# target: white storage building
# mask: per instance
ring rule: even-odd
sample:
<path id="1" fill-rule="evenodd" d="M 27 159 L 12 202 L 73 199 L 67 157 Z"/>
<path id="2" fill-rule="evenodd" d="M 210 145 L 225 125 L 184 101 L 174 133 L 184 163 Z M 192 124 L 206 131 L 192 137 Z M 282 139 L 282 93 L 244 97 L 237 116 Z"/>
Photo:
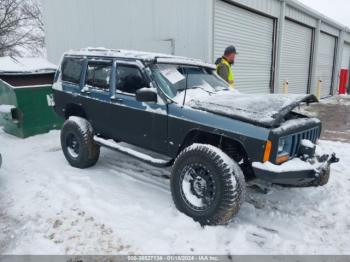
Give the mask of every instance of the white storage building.
<path id="1" fill-rule="evenodd" d="M 154 51 L 199 58 L 212 63 L 221 56 L 226 46 L 234 44 L 239 52 L 234 70 L 237 88 L 248 93 L 276 93 L 283 92 L 283 83 L 289 82 L 289 93 L 315 93 L 318 81 L 322 80 L 322 98 L 338 92 L 340 68 L 350 68 L 350 33 L 346 27 L 294 0 L 123 0 L 42 0 L 46 30 L 46 41 L 49 61 L 57 63 L 64 51 L 89 46 Z"/>

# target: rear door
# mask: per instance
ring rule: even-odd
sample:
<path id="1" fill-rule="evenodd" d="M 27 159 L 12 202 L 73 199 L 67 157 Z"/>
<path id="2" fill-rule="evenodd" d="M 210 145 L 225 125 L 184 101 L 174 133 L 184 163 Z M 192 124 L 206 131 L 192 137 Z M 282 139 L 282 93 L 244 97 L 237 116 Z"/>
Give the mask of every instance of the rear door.
<path id="1" fill-rule="evenodd" d="M 110 101 L 111 103 L 112 71 L 113 60 L 100 60 L 88 60 L 87 68 L 85 74 L 85 82 L 83 87 L 81 91 L 81 102 L 89 120 L 93 126 L 95 131 L 102 134 L 106 136 L 111 136 L 113 131 L 112 127 L 109 120 L 110 110 L 111 106 Z"/>
<path id="2" fill-rule="evenodd" d="M 134 145 L 155 151 L 159 153 L 167 153 L 167 107 L 158 96 L 158 103 L 147 103 L 136 101 L 136 90 L 143 88 L 150 88 L 150 81 L 143 71 L 143 67 L 137 62 L 116 61 L 116 69 L 115 94 L 111 102 L 113 105 L 111 115 L 115 133 L 114 138 Z"/>

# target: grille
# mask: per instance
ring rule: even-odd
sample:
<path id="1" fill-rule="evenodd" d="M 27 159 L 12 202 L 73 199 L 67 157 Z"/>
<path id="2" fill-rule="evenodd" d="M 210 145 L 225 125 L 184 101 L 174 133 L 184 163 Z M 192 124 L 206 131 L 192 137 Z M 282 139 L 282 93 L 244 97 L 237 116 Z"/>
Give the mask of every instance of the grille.
<path id="1" fill-rule="evenodd" d="M 293 157 L 297 155 L 301 141 L 305 139 L 308 140 L 312 141 L 315 144 L 320 135 L 320 130 L 318 127 L 309 130 L 298 133 L 292 135 L 292 142 L 290 152 L 290 156 Z"/>

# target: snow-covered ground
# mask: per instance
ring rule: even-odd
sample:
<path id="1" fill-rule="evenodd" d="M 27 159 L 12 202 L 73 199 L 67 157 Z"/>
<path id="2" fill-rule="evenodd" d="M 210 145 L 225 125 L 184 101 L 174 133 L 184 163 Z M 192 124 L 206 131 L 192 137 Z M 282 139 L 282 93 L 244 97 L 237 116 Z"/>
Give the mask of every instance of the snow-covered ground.
<path id="1" fill-rule="evenodd" d="M 322 141 L 321 146 L 330 152 L 337 152 L 342 161 L 332 167 L 333 174 L 329 184 L 321 188 L 289 189 L 274 186 L 266 195 L 254 189 L 248 190 L 248 198 L 237 218 L 229 226 L 209 227 L 203 228 L 189 218 L 179 213 L 174 207 L 169 190 L 168 170 L 155 169 L 134 159 L 103 148 L 100 160 L 96 166 L 87 170 L 77 170 L 68 165 L 61 152 L 58 131 L 22 140 L 6 134 L 0 131 L 0 151 L 3 156 L 3 166 L 0 170 L 0 254 L 206 254 L 350 254 L 350 144 Z"/>

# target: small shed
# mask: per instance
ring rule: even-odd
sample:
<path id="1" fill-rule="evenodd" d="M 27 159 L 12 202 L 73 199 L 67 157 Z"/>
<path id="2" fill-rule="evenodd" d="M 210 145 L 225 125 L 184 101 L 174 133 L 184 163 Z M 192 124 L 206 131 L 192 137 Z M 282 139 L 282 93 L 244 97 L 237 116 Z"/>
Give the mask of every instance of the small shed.
<path id="1" fill-rule="evenodd" d="M 28 58 L 0 57 L 0 123 L 3 127 L 5 132 L 19 137 L 24 138 L 38 134 L 49 132 L 51 130 L 60 128 L 62 124 L 62 120 L 56 115 L 53 108 L 52 87 L 56 66 L 50 63 L 46 60 L 42 58 Z"/>

